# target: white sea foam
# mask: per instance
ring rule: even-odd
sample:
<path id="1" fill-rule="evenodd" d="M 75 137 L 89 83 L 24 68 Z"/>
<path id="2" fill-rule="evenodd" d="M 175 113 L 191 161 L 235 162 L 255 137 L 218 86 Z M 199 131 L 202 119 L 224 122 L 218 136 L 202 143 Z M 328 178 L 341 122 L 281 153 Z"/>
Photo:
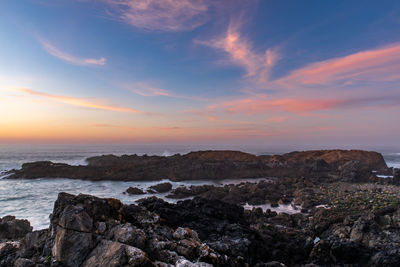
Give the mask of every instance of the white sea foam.
<path id="1" fill-rule="evenodd" d="M 393 176 L 391 175 L 375 175 L 379 178 L 393 178 Z"/>

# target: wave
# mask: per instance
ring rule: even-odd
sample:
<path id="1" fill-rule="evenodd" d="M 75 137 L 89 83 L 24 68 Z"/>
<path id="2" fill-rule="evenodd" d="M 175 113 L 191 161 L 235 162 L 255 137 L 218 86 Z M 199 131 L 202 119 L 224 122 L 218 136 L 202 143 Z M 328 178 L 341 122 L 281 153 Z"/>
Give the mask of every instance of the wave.
<path id="1" fill-rule="evenodd" d="M 3 179 L 4 179 L 12 175 L 12 173 L 8 173 L 8 171 L 2 171 L 4 172 L 0 172 L 0 180 Z"/>

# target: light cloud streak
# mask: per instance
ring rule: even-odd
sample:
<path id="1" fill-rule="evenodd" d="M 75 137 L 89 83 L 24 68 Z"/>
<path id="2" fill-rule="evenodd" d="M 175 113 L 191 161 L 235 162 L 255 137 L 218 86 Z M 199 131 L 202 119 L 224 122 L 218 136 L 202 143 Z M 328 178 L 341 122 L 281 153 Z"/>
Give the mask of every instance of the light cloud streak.
<path id="1" fill-rule="evenodd" d="M 400 80 L 400 43 L 389 46 L 373 50 L 369 50 L 356 53 L 343 57 L 313 63 L 292 72 L 287 76 L 276 81 L 277 84 L 286 87 L 292 87 L 314 85 L 331 85 L 339 82 L 350 85 L 354 82 L 361 81 L 378 82 L 382 82 Z"/>
<path id="2" fill-rule="evenodd" d="M 81 107 L 101 110 L 105 110 L 121 112 L 125 112 L 141 114 L 152 114 L 150 113 L 149 113 L 134 109 L 130 108 L 115 106 L 108 105 L 104 105 L 92 102 L 79 98 L 49 94 L 36 91 L 26 88 L 19 88 L 18 91 L 31 95 L 49 99 L 62 103 L 75 106 Z"/>
<path id="3" fill-rule="evenodd" d="M 243 67 L 246 71 L 246 77 L 255 78 L 257 82 L 265 82 L 269 80 L 270 72 L 273 67 L 279 59 L 279 55 L 275 49 L 268 49 L 263 53 L 256 52 L 251 43 L 251 42 L 241 35 L 239 29 L 241 26 L 239 22 L 231 22 L 225 35 L 219 38 L 203 41 L 195 40 L 195 43 L 214 48 L 223 51 L 229 55 L 230 62 L 236 65 Z"/>
<path id="4" fill-rule="evenodd" d="M 132 83 L 125 86 L 124 87 L 133 92 L 139 95 L 144 96 L 166 96 L 170 97 L 174 95 L 173 94 L 167 90 L 153 86 L 150 85 L 146 83 L 140 82 L 136 82 L 138 83 Z"/>
<path id="5" fill-rule="evenodd" d="M 45 51 L 51 55 L 71 64 L 85 66 L 104 66 L 106 63 L 106 58 L 102 57 L 98 59 L 86 58 L 80 58 L 69 54 L 60 50 L 53 45 L 48 42 L 41 39 L 39 39 L 39 41 Z"/>
<path id="6" fill-rule="evenodd" d="M 170 31 L 174 32 L 179 31 L 191 30 L 205 23 L 209 17 L 207 12 L 212 2 L 208 0 L 100 0 L 107 4 L 109 8 L 108 15 L 135 27 L 147 30 L 164 31 Z"/>
<path id="7" fill-rule="evenodd" d="M 239 113 L 248 115 L 261 114 L 271 111 L 288 112 L 299 114 L 305 114 L 316 111 L 333 110 L 333 109 L 346 108 L 375 107 L 385 107 L 396 106 L 400 104 L 400 95 L 391 95 L 387 96 L 377 96 L 354 98 L 341 98 L 309 99 L 301 99 L 287 98 L 273 99 L 247 98 L 224 102 L 212 106 L 211 111 L 217 107 L 228 113 L 235 114 Z"/>

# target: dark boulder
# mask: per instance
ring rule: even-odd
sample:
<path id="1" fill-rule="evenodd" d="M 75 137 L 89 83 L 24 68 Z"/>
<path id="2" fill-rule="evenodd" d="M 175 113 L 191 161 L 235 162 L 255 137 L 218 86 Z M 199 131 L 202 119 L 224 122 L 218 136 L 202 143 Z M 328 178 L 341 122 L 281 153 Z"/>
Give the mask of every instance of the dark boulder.
<path id="1" fill-rule="evenodd" d="M 9 239 L 15 240 L 24 237 L 27 233 L 31 232 L 33 228 L 30 226 L 30 222 L 28 220 L 24 220 L 16 219 L 15 216 L 6 216 L 0 219 L 0 240 Z"/>
<path id="2" fill-rule="evenodd" d="M 171 190 L 172 188 L 172 184 L 168 182 L 164 183 L 162 183 L 155 185 L 149 187 L 159 193 L 165 193 Z"/>
<path id="3" fill-rule="evenodd" d="M 129 187 L 125 192 L 129 194 L 130 195 L 137 195 L 146 194 L 142 189 L 135 187 Z"/>

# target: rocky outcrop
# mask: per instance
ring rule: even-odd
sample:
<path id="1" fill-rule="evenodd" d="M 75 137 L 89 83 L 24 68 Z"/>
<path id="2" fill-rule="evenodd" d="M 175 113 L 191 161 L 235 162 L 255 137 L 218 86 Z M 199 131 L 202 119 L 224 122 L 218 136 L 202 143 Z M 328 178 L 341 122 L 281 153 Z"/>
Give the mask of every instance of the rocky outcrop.
<path id="1" fill-rule="evenodd" d="M 168 182 L 164 183 L 161 183 L 156 185 L 150 186 L 150 189 L 152 189 L 159 193 L 165 193 L 171 190 L 172 188 L 172 184 Z"/>
<path id="2" fill-rule="evenodd" d="M 298 266 L 302 265 L 315 266 L 341 266 L 346 265 L 367 266 L 400 266 L 400 207 L 396 205 L 374 210 L 366 208 L 343 209 L 339 206 L 328 209 L 322 208 L 313 208 L 309 215 L 295 214 L 279 214 L 268 210 L 264 212 L 260 209 L 246 210 L 239 206 L 214 199 L 195 198 L 171 204 L 154 197 L 141 200 L 137 205 L 125 205 L 116 199 L 104 199 L 86 195 L 76 196 L 61 192 L 54 206 L 49 229 L 29 232 L 22 238 L 0 242 L 0 266 L 204 266 Z"/>
<path id="3" fill-rule="evenodd" d="M 0 240 L 4 240 L 11 239 L 13 240 L 18 239 L 23 237 L 28 233 L 32 231 L 32 227 L 30 226 L 30 222 L 26 220 L 20 220 L 15 218 L 15 216 L 6 216 L 2 218 L 0 218 Z"/>
<path id="4" fill-rule="evenodd" d="M 154 180 L 169 179 L 173 181 L 210 179 L 226 179 L 268 177 L 293 177 L 312 176 L 327 180 L 344 180 L 357 182 L 366 180 L 370 177 L 371 171 L 389 172 L 382 155 L 378 153 L 358 150 L 314 150 L 316 151 L 293 152 L 281 155 L 269 156 L 258 156 L 237 151 L 204 151 L 192 152 L 185 155 L 175 155 L 167 157 L 157 156 L 148 156 L 126 155 L 119 157 L 110 155 L 87 158 L 88 166 L 73 166 L 45 161 L 23 164 L 22 169 L 11 171 L 9 178 L 49 178 L 59 177 L 76 179 L 133 181 L 138 180 Z"/>
<path id="5" fill-rule="evenodd" d="M 135 187 L 130 187 L 123 193 L 128 193 L 130 195 L 137 195 L 146 194 L 142 189 Z"/>

